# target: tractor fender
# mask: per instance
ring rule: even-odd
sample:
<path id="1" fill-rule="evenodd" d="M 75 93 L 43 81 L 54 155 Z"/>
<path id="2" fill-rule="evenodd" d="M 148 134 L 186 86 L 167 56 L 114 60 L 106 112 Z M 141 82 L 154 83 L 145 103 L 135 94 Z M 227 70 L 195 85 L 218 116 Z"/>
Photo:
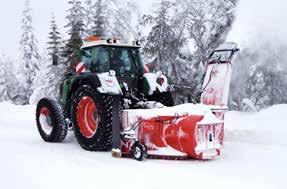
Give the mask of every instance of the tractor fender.
<path id="1" fill-rule="evenodd" d="M 170 90 L 170 86 L 169 86 L 167 77 L 159 71 L 160 72 L 152 73 L 146 73 L 143 75 L 145 82 L 145 93 L 148 95 L 152 95 L 156 92 L 157 92 L 161 93 L 166 92 Z"/>
<path id="2" fill-rule="evenodd" d="M 97 74 L 97 76 L 101 84 L 101 86 L 97 88 L 97 91 L 100 93 L 115 95 L 122 95 L 123 93 L 120 86 L 118 79 L 116 77 L 116 73 L 113 71 L 111 71 L 109 72 Z"/>
<path id="3" fill-rule="evenodd" d="M 122 93 L 119 83 L 115 75 L 112 74 L 108 72 L 104 73 L 99 73 L 101 74 L 92 73 L 86 73 L 77 77 L 73 82 L 71 88 L 71 93 L 75 92 L 77 89 L 79 87 L 83 85 L 89 85 L 97 90 L 97 92 L 101 93 L 102 94 L 117 95 L 121 95 Z"/>

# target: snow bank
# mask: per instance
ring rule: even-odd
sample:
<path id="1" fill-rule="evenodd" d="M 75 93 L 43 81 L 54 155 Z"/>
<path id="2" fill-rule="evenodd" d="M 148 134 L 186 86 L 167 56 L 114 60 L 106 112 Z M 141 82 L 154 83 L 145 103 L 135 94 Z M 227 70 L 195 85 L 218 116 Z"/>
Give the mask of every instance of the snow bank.
<path id="1" fill-rule="evenodd" d="M 226 116 L 226 122 L 225 135 L 226 141 L 233 141 L 253 143 L 258 144 L 258 143 L 268 145 L 287 145 L 287 123 L 286 125 L 287 119 L 287 105 L 276 105 L 263 110 L 258 113 L 248 113 L 232 112 L 228 112 Z"/>
<path id="2" fill-rule="evenodd" d="M 0 102 L 0 126 L 4 126 L 2 123 L 7 123 L 5 126 L 9 127 L 11 127 L 8 123 L 10 124 L 13 125 L 15 124 L 19 126 L 24 124 L 28 122 L 30 125 L 31 121 L 31 120 L 35 120 L 35 111 L 36 107 L 34 106 L 19 106 L 12 104 L 9 102 Z M 29 124 L 24 126 L 28 126 L 29 128 Z"/>

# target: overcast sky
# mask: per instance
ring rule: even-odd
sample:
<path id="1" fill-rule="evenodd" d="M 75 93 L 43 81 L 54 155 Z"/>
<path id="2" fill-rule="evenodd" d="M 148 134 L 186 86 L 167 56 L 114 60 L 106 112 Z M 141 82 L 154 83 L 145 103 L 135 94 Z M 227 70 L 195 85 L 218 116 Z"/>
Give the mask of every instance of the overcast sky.
<path id="1" fill-rule="evenodd" d="M 23 7 L 24 9 L 25 0 L 2 0 L 0 8 L 0 22 L 1 26 L 0 35 L 0 52 L 3 52 L 7 54 L 12 58 L 19 49 L 19 44 L 21 33 L 21 22 Z M 33 10 L 33 24 L 35 31 L 36 36 L 39 42 L 39 48 L 45 48 L 45 44 L 47 40 L 51 17 L 52 13 L 54 12 L 57 22 L 59 26 L 64 26 L 66 23 L 65 15 L 66 17 L 66 11 L 69 7 L 67 3 L 69 0 L 30 0 L 30 3 Z M 138 2 L 144 10 L 149 10 L 153 3 L 159 0 L 146 0 Z"/>
<path id="2" fill-rule="evenodd" d="M 237 8 L 237 18 L 229 35 L 228 40 L 236 41 L 242 46 L 248 45 L 250 42 L 266 40 L 271 41 L 279 41 L 287 43 L 287 26 L 286 22 L 287 18 L 287 0 L 241 0 Z"/>
<path id="3" fill-rule="evenodd" d="M 261 39 L 260 35 L 269 38 L 278 38 L 281 40 L 287 40 L 287 28 L 286 24 L 287 14 L 287 4 L 286 0 L 241 0 L 237 12 L 237 19 L 231 32 L 228 38 L 229 41 L 235 41 L 244 44 L 252 40 L 256 40 Z M 13 58 L 18 50 L 19 48 L 19 42 L 21 33 L 20 26 L 21 28 L 20 22 L 25 0 L 3 0 L 0 9 L 0 21 L 1 25 L 0 36 L 0 50 Z M 47 39 L 47 35 L 49 28 L 50 20 L 52 12 L 54 12 L 59 26 L 63 26 L 66 22 L 65 18 L 68 0 L 31 0 L 31 5 L 33 9 L 33 23 L 35 30 L 36 36 L 39 42 L 39 47 L 44 49 Z M 151 8 L 153 2 L 159 1 L 157 0 L 145 0 L 137 2 L 143 7 L 143 10 L 147 10 Z"/>

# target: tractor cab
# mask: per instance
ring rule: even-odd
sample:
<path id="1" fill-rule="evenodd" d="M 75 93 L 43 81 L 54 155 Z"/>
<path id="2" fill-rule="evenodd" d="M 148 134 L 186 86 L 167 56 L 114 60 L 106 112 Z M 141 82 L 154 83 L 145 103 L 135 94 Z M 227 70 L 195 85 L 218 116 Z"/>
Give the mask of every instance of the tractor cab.
<path id="1" fill-rule="evenodd" d="M 144 68 L 140 52 L 140 46 L 138 41 L 134 41 L 130 42 L 121 40 L 101 38 L 97 36 L 92 36 L 87 38 L 82 47 L 82 58 L 81 63 L 84 67 L 84 73 L 89 72 L 93 74 L 112 73 L 112 75 L 115 75 L 124 94 L 129 93 L 144 93 Z"/>
<path id="2" fill-rule="evenodd" d="M 114 70 L 117 76 L 138 76 L 143 74 L 143 65 L 140 53 L 140 46 L 138 42 L 134 42 L 130 43 L 118 40 L 104 39 L 95 36 L 87 39 L 86 43 L 82 47 L 82 62 L 85 66 L 86 70 L 93 73 L 100 73 L 109 72 L 110 70 Z"/>

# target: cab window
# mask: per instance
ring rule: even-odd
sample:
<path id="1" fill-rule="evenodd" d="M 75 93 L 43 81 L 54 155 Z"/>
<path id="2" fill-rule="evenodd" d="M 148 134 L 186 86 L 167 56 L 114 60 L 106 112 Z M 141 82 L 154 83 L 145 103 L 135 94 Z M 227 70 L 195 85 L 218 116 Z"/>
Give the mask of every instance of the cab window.
<path id="1" fill-rule="evenodd" d="M 107 49 L 103 47 L 100 46 L 95 48 L 85 49 L 83 52 L 83 56 L 82 60 L 83 62 L 86 66 L 86 68 L 92 72 L 108 72 L 110 68 L 109 63 L 109 54 Z"/>
<path id="2" fill-rule="evenodd" d="M 116 47 L 118 48 L 112 48 L 111 53 L 111 69 L 116 71 L 117 73 L 121 74 L 125 74 L 134 73 L 135 69 L 133 58 L 131 57 L 130 50 L 126 48 L 122 48 Z"/>

